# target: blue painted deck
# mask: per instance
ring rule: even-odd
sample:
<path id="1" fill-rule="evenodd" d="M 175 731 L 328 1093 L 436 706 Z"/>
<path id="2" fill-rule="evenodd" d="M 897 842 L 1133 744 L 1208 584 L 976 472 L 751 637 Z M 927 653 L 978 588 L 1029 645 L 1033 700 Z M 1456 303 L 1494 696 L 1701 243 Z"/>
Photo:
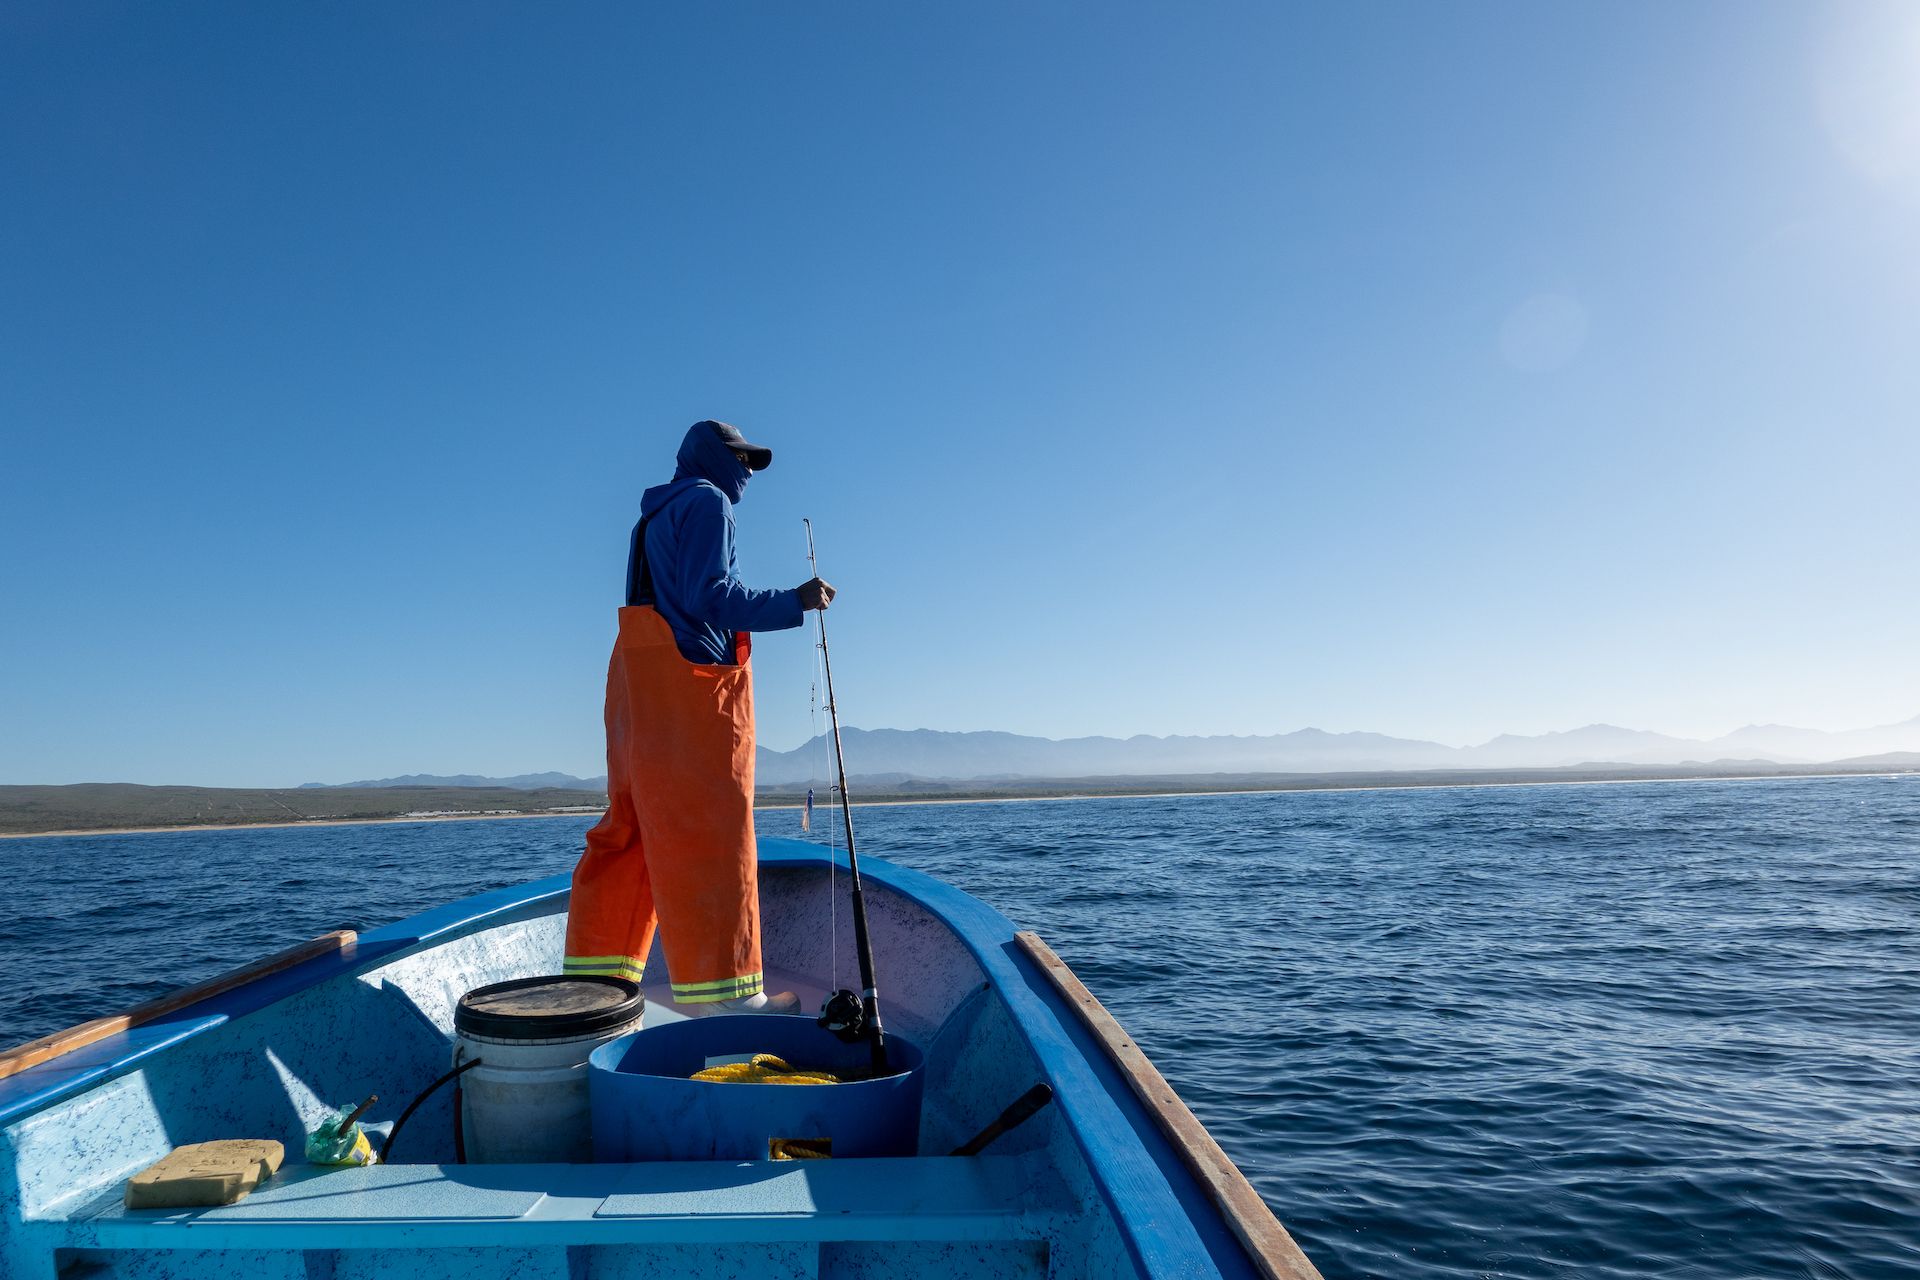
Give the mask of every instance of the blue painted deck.
<path id="1" fill-rule="evenodd" d="M 929 1066 L 918 1158 L 794 1163 L 724 1162 L 533 1166 L 455 1166 L 445 1096 L 416 1112 L 387 1167 L 321 1171 L 294 1163 L 239 1205 L 196 1211 L 126 1211 L 118 1202 L 125 1178 L 179 1143 L 219 1137 L 280 1137 L 296 1160 L 300 1134 L 340 1101 L 380 1092 L 372 1127 L 381 1129 L 449 1060 L 452 1003 L 473 985 L 558 969 L 568 885 L 564 876 L 481 896 L 363 934 L 356 944 L 0 1082 L 0 1277 L 201 1280 L 242 1275 L 327 1280 L 361 1277 L 564 1277 L 568 1280 L 725 1276 L 1254 1276 L 1255 1269 L 1207 1197 L 1060 996 L 1014 944 L 1012 924 L 991 908 L 933 879 L 873 858 L 862 863 L 889 1024 L 927 1048 Z M 768 967 L 811 994 L 827 985 L 827 855 L 809 843 L 761 841 L 763 915 Z M 942 1156 L 1040 1078 L 1054 1086 L 1056 1103 L 978 1158 Z M 672 1017 L 659 958 L 649 963 L 649 1018 Z M 855 971 L 843 903 L 838 972 Z"/>
<path id="2" fill-rule="evenodd" d="M 349 1227 L 358 1247 L 419 1247 L 423 1245 L 736 1242 L 744 1240 L 993 1240 L 1043 1238 L 1048 1219 L 1073 1216 L 1072 1204 L 1025 1195 L 1036 1171 L 1016 1161 L 905 1159 L 778 1163 L 681 1162 L 652 1165 L 463 1166 L 397 1165 L 333 1171 L 298 1166 L 232 1207 L 174 1211 L 126 1211 L 115 1196 L 73 1222 L 72 1239 L 102 1246 L 147 1249 L 331 1248 Z"/>

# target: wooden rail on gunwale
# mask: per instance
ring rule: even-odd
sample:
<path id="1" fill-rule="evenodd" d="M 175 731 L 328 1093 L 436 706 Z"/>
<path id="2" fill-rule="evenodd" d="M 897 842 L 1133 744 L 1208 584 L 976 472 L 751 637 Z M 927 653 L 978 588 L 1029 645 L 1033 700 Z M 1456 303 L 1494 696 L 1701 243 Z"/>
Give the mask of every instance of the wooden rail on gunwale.
<path id="1" fill-rule="evenodd" d="M 340 930 L 329 933 L 112 1016 L 98 1018 L 0 1052 L 0 1080 L 84 1046 L 317 957 L 335 954 L 353 945 L 358 936 L 354 930 Z"/>
<path id="2" fill-rule="evenodd" d="M 1054 951 L 1034 932 L 1020 931 L 1015 939 L 1073 1008 L 1211 1198 L 1261 1274 L 1271 1280 L 1322 1280 L 1321 1275 L 1248 1181 L 1142 1051 Z"/>

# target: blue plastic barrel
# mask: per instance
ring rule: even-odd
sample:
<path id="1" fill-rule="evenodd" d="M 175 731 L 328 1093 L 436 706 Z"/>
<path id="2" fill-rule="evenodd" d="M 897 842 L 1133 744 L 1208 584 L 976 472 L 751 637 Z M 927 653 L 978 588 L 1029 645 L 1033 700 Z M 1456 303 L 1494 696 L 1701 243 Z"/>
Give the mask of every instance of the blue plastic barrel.
<path id="1" fill-rule="evenodd" d="M 893 1076 L 828 1085 L 792 1085 L 702 1082 L 688 1078 L 717 1060 L 770 1052 L 798 1068 L 821 1069 L 840 1075 L 864 1073 L 871 1065 L 867 1043 L 846 1044 L 808 1018 L 779 1015 L 726 1015 L 676 1022 L 634 1032 L 598 1047 L 589 1058 L 589 1078 L 594 1155 L 598 1162 L 666 1160 L 768 1160 L 772 1139 L 829 1140 L 833 1158 L 917 1155 L 924 1058 L 915 1045 L 889 1033 L 886 1043 Z"/>

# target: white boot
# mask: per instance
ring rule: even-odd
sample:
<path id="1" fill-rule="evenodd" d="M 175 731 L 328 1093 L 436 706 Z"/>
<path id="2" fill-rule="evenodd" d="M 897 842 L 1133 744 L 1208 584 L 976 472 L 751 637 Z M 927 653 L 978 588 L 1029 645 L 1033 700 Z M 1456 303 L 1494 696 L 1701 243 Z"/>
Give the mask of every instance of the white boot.
<path id="1" fill-rule="evenodd" d="M 799 997 L 794 992 L 783 992 L 771 995 L 761 992 L 750 996 L 705 1003 L 695 1006 L 695 1016 L 709 1016 L 723 1014 L 791 1014 L 799 1012 Z"/>

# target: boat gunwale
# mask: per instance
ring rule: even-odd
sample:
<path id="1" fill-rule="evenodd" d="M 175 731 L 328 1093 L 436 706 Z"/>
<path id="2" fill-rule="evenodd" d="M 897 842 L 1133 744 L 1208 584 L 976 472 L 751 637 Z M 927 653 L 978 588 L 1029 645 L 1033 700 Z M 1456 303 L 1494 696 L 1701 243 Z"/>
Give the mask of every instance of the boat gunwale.
<path id="1" fill-rule="evenodd" d="M 113 1014 L 98 1017 L 0 1051 L 0 1079 L 9 1078 L 120 1033 L 131 1030 L 277 972 L 294 967 L 312 959 L 346 950 L 358 940 L 356 930 L 334 930 L 240 967 Z"/>
<path id="2" fill-rule="evenodd" d="M 1165 1138 L 1174 1146 L 1267 1280 L 1324 1280 L 1245 1175 L 1127 1032 L 1054 950 L 1036 933 L 1021 930 L 1015 937 L 1023 951 L 1043 970 L 1153 1117 Z"/>
<path id="3" fill-rule="evenodd" d="M 139 1024 L 82 1045 L 0 1079 L 0 1127 L 4 1127 L 132 1070 L 152 1057 L 240 1017 L 333 980 L 351 977 L 481 928 L 554 913 L 546 908 L 570 894 L 570 875 L 563 873 L 461 899 L 358 934 L 355 941 L 282 970 L 267 972 Z M 92 1019 L 8 1050 L 12 1051 L 66 1034 L 99 1019 Z M 148 1004 L 169 1000 L 199 984 L 193 984 Z"/>

